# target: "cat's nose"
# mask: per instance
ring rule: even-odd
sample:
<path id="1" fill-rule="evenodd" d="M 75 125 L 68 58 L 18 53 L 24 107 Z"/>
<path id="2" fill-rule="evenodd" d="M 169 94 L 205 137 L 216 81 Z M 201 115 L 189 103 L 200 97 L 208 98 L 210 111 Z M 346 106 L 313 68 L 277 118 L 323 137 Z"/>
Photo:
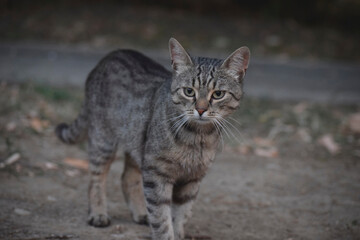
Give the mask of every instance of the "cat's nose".
<path id="1" fill-rule="evenodd" d="M 197 110 L 200 116 L 202 116 L 202 115 L 207 109 L 198 108 L 195 110 Z"/>
<path id="2" fill-rule="evenodd" d="M 200 98 L 196 103 L 195 108 L 198 112 L 201 117 L 203 113 L 208 110 L 209 104 L 209 102 L 204 98 Z"/>

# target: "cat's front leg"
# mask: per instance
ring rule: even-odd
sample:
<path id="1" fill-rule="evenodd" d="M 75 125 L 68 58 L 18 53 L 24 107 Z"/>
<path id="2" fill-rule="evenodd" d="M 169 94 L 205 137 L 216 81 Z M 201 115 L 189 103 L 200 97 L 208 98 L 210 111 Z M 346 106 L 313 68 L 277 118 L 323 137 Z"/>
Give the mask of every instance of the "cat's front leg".
<path id="1" fill-rule="evenodd" d="M 184 227 L 183 227 L 186 222 L 191 216 L 191 211 L 193 203 L 196 197 L 199 190 L 199 186 L 200 182 L 199 180 L 195 180 L 188 182 L 183 182 L 175 184 L 173 190 L 173 196 L 172 201 L 173 199 L 172 210 L 172 218 L 174 230 L 175 240 L 180 240 L 184 239 L 185 235 L 184 231 Z"/>
<path id="2" fill-rule="evenodd" d="M 174 240 L 174 234 L 171 215 L 171 207 L 173 183 L 171 181 L 171 176 L 154 166 L 149 166 L 143 169 L 143 180 L 144 192 L 148 214 L 148 219 L 152 232 L 152 240 Z"/>
<path id="3" fill-rule="evenodd" d="M 96 138 L 92 136 L 89 141 L 89 147 L 90 171 L 90 182 L 88 191 L 89 203 L 89 210 L 88 223 L 93 226 L 98 227 L 107 227 L 110 223 L 110 219 L 107 212 L 106 187 L 106 180 L 107 176 L 110 166 L 113 161 L 115 157 L 116 148 L 116 144 L 112 144 Z"/>

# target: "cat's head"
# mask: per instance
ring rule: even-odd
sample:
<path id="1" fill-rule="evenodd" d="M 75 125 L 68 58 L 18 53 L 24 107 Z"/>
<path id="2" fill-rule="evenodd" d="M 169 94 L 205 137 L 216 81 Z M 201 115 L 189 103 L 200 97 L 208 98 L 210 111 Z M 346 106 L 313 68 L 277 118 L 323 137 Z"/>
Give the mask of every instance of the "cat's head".
<path id="1" fill-rule="evenodd" d="M 242 89 L 242 82 L 249 64 L 250 52 L 247 47 L 242 47 L 233 52 L 229 57 L 222 61 L 222 60 L 207 58 L 192 58 L 189 55 L 176 39 L 171 38 L 169 42 L 169 47 L 173 71 L 173 76 L 171 88 L 172 100 L 175 105 L 184 115 L 187 121 L 195 122 L 201 124 L 206 124 L 218 121 L 222 121 L 222 119 L 236 110 L 240 103 L 241 98 L 243 94 Z"/>

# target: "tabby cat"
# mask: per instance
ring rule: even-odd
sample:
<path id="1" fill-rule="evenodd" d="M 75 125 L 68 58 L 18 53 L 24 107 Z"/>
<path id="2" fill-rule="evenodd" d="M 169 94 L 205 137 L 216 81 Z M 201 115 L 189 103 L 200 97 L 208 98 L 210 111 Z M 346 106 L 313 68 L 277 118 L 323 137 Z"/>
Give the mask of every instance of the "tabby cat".
<path id="1" fill-rule="evenodd" d="M 111 223 L 107 213 L 106 192 L 106 177 L 118 147 L 125 151 L 125 164 L 122 176 L 122 189 L 128 206 L 132 213 L 133 220 L 138 223 L 149 223 L 152 231 L 152 239 L 157 240 L 184 239 L 184 224 L 190 215 L 193 202 L 198 193 L 201 180 L 212 163 L 218 146 L 225 117 L 233 112 L 239 105 L 242 95 L 242 84 L 249 62 L 250 53 L 248 47 L 241 47 L 234 52 L 224 61 L 212 58 L 192 57 L 187 53 L 177 40 L 170 38 L 169 47 L 172 63 L 172 73 L 146 56 L 131 50 L 119 50 L 111 53 L 101 60 L 88 76 L 85 89 L 85 102 L 78 117 L 71 125 L 61 124 L 56 128 L 56 134 L 64 143 L 73 144 L 87 138 L 90 164 L 89 207 L 88 223 L 96 227 L 105 227 Z"/>

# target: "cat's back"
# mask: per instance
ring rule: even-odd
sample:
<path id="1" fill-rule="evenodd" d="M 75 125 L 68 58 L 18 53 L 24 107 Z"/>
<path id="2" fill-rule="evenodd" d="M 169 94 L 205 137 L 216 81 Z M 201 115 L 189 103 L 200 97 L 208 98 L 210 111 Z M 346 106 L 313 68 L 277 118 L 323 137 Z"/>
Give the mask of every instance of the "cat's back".
<path id="1" fill-rule="evenodd" d="M 161 65 L 150 58 L 134 50 L 118 50 L 112 52 L 102 59 L 89 75 L 86 84 L 86 96 L 91 99 L 99 101 L 103 104 L 107 101 L 103 98 L 107 99 L 129 97 L 129 95 L 134 98 L 142 97 L 160 86 L 167 79 L 171 79 L 171 73 Z"/>

